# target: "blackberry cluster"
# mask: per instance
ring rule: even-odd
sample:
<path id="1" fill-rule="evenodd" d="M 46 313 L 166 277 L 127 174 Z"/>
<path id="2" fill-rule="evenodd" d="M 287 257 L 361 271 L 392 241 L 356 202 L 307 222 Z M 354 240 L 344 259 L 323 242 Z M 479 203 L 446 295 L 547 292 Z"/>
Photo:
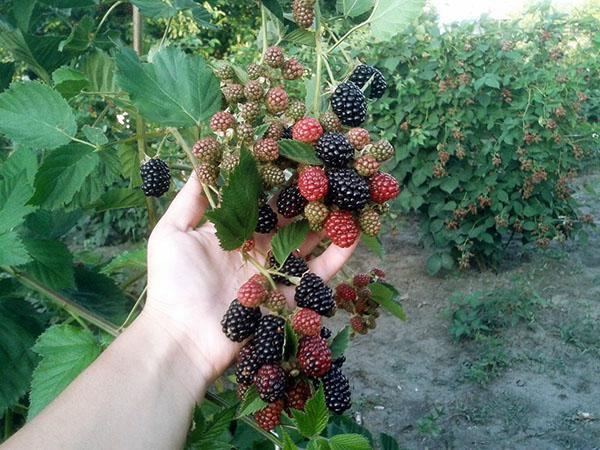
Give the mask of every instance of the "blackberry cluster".
<path id="1" fill-rule="evenodd" d="M 279 267 L 277 271 L 286 275 L 296 277 L 301 277 L 304 273 L 308 271 L 308 267 L 305 261 L 301 258 L 291 255 L 287 258 L 283 265 L 280 267 L 275 258 L 271 255 L 268 263 L 269 267 Z M 275 282 L 290 286 L 291 282 L 285 277 L 278 275 L 272 275 L 272 277 Z"/>
<path id="2" fill-rule="evenodd" d="M 259 208 L 259 213 L 257 225 L 255 231 L 258 233 L 262 233 L 264 234 L 269 233 L 276 228 L 277 220 L 277 215 L 267 203 Z"/>
<path id="3" fill-rule="evenodd" d="M 387 83 L 382 73 L 374 67 L 367 65 L 358 65 L 348 80 L 355 83 L 358 87 L 362 89 L 368 81 L 372 79 L 370 86 L 366 92 L 370 99 L 377 99 L 382 97 L 387 87 Z"/>
<path id="4" fill-rule="evenodd" d="M 311 309 L 321 315 L 331 317 L 335 311 L 335 302 L 332 290 L 324 282 L 320 277 L 315 274 L 309 272 L 302 276 L 300 283 L 295 292 L 295 301 L 299 307 Z"/>
<path id="5" fill-rule="evenodd" d="M 247 308 L 240 304 L 236 298 L 230 305 L 221 322 L 222 328 L 223 331 L 228 338 L 235 342 L 240 342 L 249 337 L 257 329 L 261 315 L 260 308 Z"/>
<path id="6" fill-rule="evenodd" d="M 165 162 L 159 159 L 152 159 L 141 166 L 140 173 L 142 180 L 141 188 L 145 196 L 160 197 L 168 191 L 170 184 L 170 172 L 169 168 Z"/>
<path id="7" fill-rule="evenodd" d="M 367 182 L 353 169 L 341 168 L 343 169 L 330 169 L 327 174 L 329 181 L 329 189 L 326 203 L 332 204 L 338 206 L 341 210 L 356 211 L 362 209 L 367 203 L 370 197 L 369 186 Z"/>
<path id="8" fill-rule="evenodd" d="M 317 142 L 315 149 L 317 157 L 322 160 L 326 167 L 345 167 L 354 158 L 354 149 L 343 134 L 335 132 L 327 132 Z"/>
<path id="9" fill-rule="evenodd" d="M 331 105 L 334 112 L 339 118 L 343 125 L 355 127 L 360 125 L 366 120 L 367 112 L 367 104 L 365 96 L 359 87 L 351 81 L 339 84 L 335 90 L 331 98 Z"/>

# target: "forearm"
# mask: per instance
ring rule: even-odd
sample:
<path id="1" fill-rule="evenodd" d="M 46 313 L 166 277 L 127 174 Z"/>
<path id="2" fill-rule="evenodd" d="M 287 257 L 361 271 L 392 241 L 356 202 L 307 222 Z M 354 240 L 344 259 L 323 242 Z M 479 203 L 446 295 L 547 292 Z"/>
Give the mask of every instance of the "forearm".
<path id="1" fill-rule="evenodd" d="M 178 448 L 183 445 L 194 406 L 203 397 L 209 381 L 202 373 L 203 369 L 186 354 L 185 337 L 176 335 L 169 327 L 158 324 L 156 319 L 144 314 L 122 335 L 50 405 L 6 443 L 6 449 L 134 449 L 138 448 L 169 449 Z"/>

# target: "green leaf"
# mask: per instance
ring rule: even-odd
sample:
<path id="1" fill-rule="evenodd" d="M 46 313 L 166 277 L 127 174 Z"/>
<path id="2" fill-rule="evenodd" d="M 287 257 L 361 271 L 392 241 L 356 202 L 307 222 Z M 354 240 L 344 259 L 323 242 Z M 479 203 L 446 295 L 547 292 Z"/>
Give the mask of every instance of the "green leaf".
<path id="1" fill-rule="evenodd" d="M 24 243 L 27 250 L 33 261 L 22 267 L 22 270 L 29 274 L 44 285 L 52 289 L 57 290 L 65 288 L 71 288 L 75 286 L 73 271 L 73 259 L 72 255 L 66 246 L 59 241 L 47 240 L 25 240 Z"/>
<path id="2" fill-rule="evenodd" d="M 341 434 L 333 436 L 329 439 L 329 444 L 332 450 L 371 450 L 372 448 L 368 440 L 363 436 L 359 434 Z"/>
<path id="3" fill-rule="evenodd" d="M 332 359 L 336 359 L 344 355 L 350 340 L 350 327 L 346 325 L 343 329 L 338 332 L 332 341 L 330 347 L 332 354 Z"/>
<path id="4" fill-rule="evenodd" d="M 365 13 L 371 9 L 374 4 L 374 0 L 337 0 L 336 5 L 336 9 L 342 14 L 347 17 L 356 17 L 361 15 Z"/>
<path id="5" fill-rule="evenodd" d="M 0 399 L 0 417 L 2 417 L 7 408 L 15 404 L 26 393 L 30 383 L 31 375 L 37 363 L 37 357 L 31 349 L 37 337 L 44 329 L 42 319 L 32 306 L 22 299 L 10 296 L 6 291 L 8 287 L 6 280 L 0 287 L 1 296 L 0 301 L 0 350 Z"/>
<path id="6" fill-rule="evenodd" d="M 34 417 L 66 388 L 70 382 L 94 361 L 101 352 L 101 348 L 95 337 L 89 331 L 66 325 L 56 325 L 46 330 L 38 339 L 33 349 L 42 359 L 33 374 L 30 397 L 30 405 L 28 413 L 28 421 Z"/>
<path id="7" fill-rule="evenodd" d="M 34 211 L 36 208 L 26 204 L 31 198 L 33 191 L 32 187 L 26 182 L 24 182 L 25 177 L 25 170 L 20 175 L 6 179 L 4 178 L 0 179 L 0 234 L 9 231 L 23 222 L 24 217 Z"/>
<path id="8" fill-rule="evenodd" d="M 361 243 L 365 245 L 369 251 L 376 255 L 380 258 L 383 258 L 385 254 L 385 250 L 379 236 L 369 236 L 363 233 L 361 233 L 360 239 Z"/>
<path id="9" fill-rule="evenodd" d="M 129 269 L 146 270 L 147 264 L 147 250 L 145 246 L 142 246 L 136 250 L 126 251 L 115 257 L 106 265 L 102 268 L 101 272 L 108 275 L 121 271 L 124 269 Z"/>
<path id="10" fill-rule="evenodd" d="M 434 276 L 441 270 L 442 266 L 442 260 L 439 254 L 433 254 L 427 259 L 426 266 L 427 272 L 430 276 Z"/>
<path id="11" fill-rule="evenodd" d="M 226 443 L 230 440 L 229 428 L 230 424 L 235 417 L 236 407 L 232 406 L 221 410 L 214 414 L 212 420 L 204 423 L 191 432 L 189 441 L 194 448 L 203 449 L 221 448 L 228 449 L 232 447 Z"/>
<path id="12" fill-rule="evenodd" d="M 78 94 L 80 91 L 88 86 L 89 82 L 85 75 L 78 71 L 67 67 L 61 67 L 52 72 L 52 79 L 56 90 L 67 99 L 69 99 Z"/>
<path id="13" fill-rule="evenodd" d="M 325 399 L 322 384 L 313 397 L 306 402 L 304 412 L 296 410 L 292 410 L 292 414 L 295 421 L 301 434 L 308 438 L 317 436 L 324 430 L 328 423 L 329 419 L 329 412 L 325 402 Z"/>
<path id="14" fill-rule="evenodd" d="M 0 233 L 0 265 L 17 266 L 29 262 L 31 259 L 25 247 L 20 238 L 15 231 L 8 231 L 10 232 Z"/>
<path id="15" fill-rule="evenodd" d="M 293 330 L 291 326 L 289 321 L 286 321 L 285 326 L 285 331 L 284 354 L 284 359 L 292 358 L 296 356 L 298 345 L 298 336 Z"/>
<path id="16" fill-rule="evenodd" d="M 129 185 L 130 188 L 136 187 L 141 185 L 140 166 L 139 153 L 138 155 L 137 148 L 132 144 L 118 144 L 116 147 L 118 157 L 120 164 L 120 171 L 122 176 L 126 179 L 130 180 Z"/>
<path id="17" fill-rule="evenodd" d="M 327 440 L 323 438 L 319 438 L 315 439 L 311 439 L 308 444 L 308 445 L 305 450 L 330 450 L 330 448 L 329 444 Z"/>
<path id="18" fill-rule="evenodd" d="M 210 68 L 200 56 L 187 55 L 180 49 L 166 47 L 155 54 L 152 63 L 141 63 L 134 51 L 126 48 L 117 56 L 117 79 L 120 86 L 129 94 L 132 101 L 145 119 L 164 126 L 196 126 L 216 112 L 221 107 L 221 95 L 218 81 Z"/>
<path id="19" fill-rule="evenodd" d="M 385 433 L 380 433 L 380 438 L 381 450 L 400 450 L 400 448 L 397 441 L 391 436 Z"/>
<path id="20" fill-rule="evenodd" d="M 3 163 L 0 175 L 3 179 L 7 180 L 11 178 L 17 178 L 21 184 L 27 184 L 32 187 L 33 187 L 35 175 L 38 169 L 37 156 L 32 150 L 25 148 L 20 148 L 20 149 L 13 151 L 7 160 Z"/>
<path id="21" fill-rule="evenodd" d="M 174 17 L 179 11 L 191 10 L 195 19 L 197 16 L 202 18 L 203 23 L 211 17 L 203 7 L 193 0 L 130 0 L 131 3 L 138 7 L 143 15 L 152 18 L 169 18 Z"/>
<path id="22" fill-rule="evenodd" d="M 12 12 L 15 18 L 16 23 L 19 28 L 22 32 L 27 32 L 29 28 L 31 17 L 36 1 L 37 0 L 20 0 L 18 1 L 13 1 L 12 8 Z"/>
<path id="23" fill-rule="evenodd" d="M 90 143 L 95 144 L 93 145 L 101 146 L 108 143 L 108 139 L 102 130 L 96 127 L 92 127 L 88 125 L 84 125 L 82 128 L 83 133 Z"/>
<path id="24" fill-rule="evenodd" d="M 86 57 L 81 66 L 81 71 L 89 82 L 90 91 L 106 93 L 113 93 L 118 91 L 115 78 L 116 67 L 115 60 L 101 50 L 97 50 Z"/>
<path id="25" fill-rule="evenodd" d="M 279 141 L 279 149 L 280 155 L 284 156 L 289 159 L 303 164 L 318 165 L 322 165 L 322 161 L 317 158 L 314 148 L 312 145 L 289 139 L 283 139 Z"/>
<path id="26" fill-rule="evenodd" d="M 209 220 L 215 224 L 216 234 L 223 249 L 228 250 L 233 250 L 239 247 L 253 235 L 258 219 L 258 201 L 262 186 L 262 182 L 255 161 L 248 151 L 243 149 L 240 156 L 240 161 L 229 178 L 229 182 L 222 190 L 222 202 L 219 208 L 205 213 Z"/>
<path id="27" fill-rule="evenodd" d="M 39 0 L 40 2 L 48 5 L 53 7 L 65 9 L 68 8 L 73 8 L 93 6 L 98 4 L 98 0 Z"/>
<path id="28" fill-rule="evenodd" d="M 143 207 L 146 203 L 145 197 L 140 189 L 119 188 L 115 189 L 112 189 L 103 194 L 100 198 L 94 205 L 95 210 L 99 212 L 116 209 L 131 208 L 136 208 Z"/>
<path id="29" fill-rule="evenodd" d="M 456 177 L 446 177 L 442 182 L 439 187 L 444 191 L 450 194 L 451 193 L 459 186 L 459 179 Z"/>
<path id="30" fill-rule="evenodd" d="M 28 82 L 14 84 L 0 95 L 0 131 L 16 142 L 28 148 L 36 149 L 41 148 L 53 149 L 68 143 L 77 131 L 74 115 L 66 100 L 57 92 L 48 87 L 37 82 Z"/>
<path id="31" fill-rule="evenodd" d="M 400 320 L 406 320 L 406 316 L 401 306 L 397 301 L 399 294 L 395 287 L 387 283 L 381 282 L 377 282 L 369 285 L 369 288 L 372 294 L 372 299 L 389 312 Z"/>
<path id="32" fill-rule="evenodd" d="M 84 211 L 78 210 L 67 212 L 61 210 L 56 212 L 41 209 L 26 217 L 25 223 L 28 238 L 43 239 L 57 239 L 63 236 L 73 228 L 82 217 Z"/>
<path id="33" fill-rule="evenodd" d="M 13 78 L 15 71 L 16 66 L 14 62 L 10 62 L 6 63 L 0 63 L 0 92 L 8 88 Z"/>
<path id="34" fill-rule="evenodd" d="M 253 384 L 246 393 L 244 398 L 240 404 L 238 410 L 237 418 L 239 418 L 247 416 L 256 412 L 266 407 L 267 403 L 261 400 L 256 389 Z"/>
<path id="35" fill-rule="evenodd" d="M 13 28 L 5 22 L 0 21 L 0 48 L 2 48 L 11 54 L 16 61 L 21 61 L 29 66 L 40 78 L 46 82 L 49 82 L 49 77 L 48 73 L 38 61 L 32 52 L 21 31 L 21 30 Z"/>
<path id="36" fill-rule="evenodd" d="M 420 16 L 424 8 L 425 0 L 378 0 L 375 4 L 375 6 L 369 19 L 371 26 L 371 34 L 376 40 L 383 41 L 389 40 L 401 32 L 415 19 Z"/>
<path id="37" fill-rule="evenodd" d="M 281 439 L 283 444 L 282 449 L 283 450 L 298 450 L 298 448 L 287 432 L 282 427 L 281 434 Z"/>
<path id="38" fill-rule="evenodd" d="M 100 163 L 100 156 L 93 148 L 79 144 L 72 144 L 55 150 L 47 155 L 38 172 L 35 182 L 36 191 L 31 201 L 34 205 L 39 205 L 51 210 L 63 207 L 72 201 L 76 193 L 80 191 L 89 176 L 98 176 L 95 171 Z"/>
<path id="39" fill-rule="evenodd" d="M 448 253 L 442 253 L 441 255 L 441 259 L 442 267 L 447 270 L 451 270 L 454 266 L 454 260 L 450 254 Z"/>
<path id="40" fill-rule="evenodd" d="M 261 0 L 261 2 L 277 19 L 283 23 L 285 21 L 284 17 L 283 10 L 278 0 Z"/>
<path id="41" fill-rule="evenodd" d="M 305 240 L 309 231 L 308 222 L 303 220 L 294 222 L 282 228 L 280 228 L 273 238 L 271 244 L 273 254 L 277 262 L 281 265 L 283 264 L 291 253 L 300 247 L 300 246 Z"/>
<path id="42" fill-rule="evenodd" d="M 314 32 L 298 28 L 285 35 L 283 39 L 291 43 L 309 46 L 314 48 L 315 44 L 315 34 Z"/>

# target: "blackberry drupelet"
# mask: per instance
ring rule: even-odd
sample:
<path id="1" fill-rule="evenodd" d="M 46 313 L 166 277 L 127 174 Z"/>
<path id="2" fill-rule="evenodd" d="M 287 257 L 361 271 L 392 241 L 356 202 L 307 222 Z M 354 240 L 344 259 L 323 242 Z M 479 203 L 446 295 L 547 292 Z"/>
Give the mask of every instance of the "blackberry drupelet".
<path id="1" fill-rule="evenodd" d="M 348 80 L 354 82 L 361 90 L 371 77 L 374 77 L 366 93 L 371 99 L 377 99 L 383 96 L 384 93 L 387 88 L 387 83 L 382 73 L 375 67 L 367 65 L 358 65 Z"/>
<path id="2" fill-rule="evenodd" d="M 301 277 L 308 269 L 306 262 L 301 258 L 297 257 L 291 254 L 286 260 L 282 266 L 278 270 L 278 271 L 287 275 L 297 277 Z M 272 275 L 272 278 L 275 282 L 290 286 L 291 282 L 284 277 L 277 275 Z M 278 263 L 272 255 L 269 260 L 269 267 L 279 267 Z"/>
<path id="3" fill-rule="evenodd" d="M 285 320 L 281 317 L 273 315 L 266 315 L 261 318 L 258 324 L 254 339 L 254 346 L 256 357 L 262 364 L 267 363 L 275 363 L 281 361 L 283 355 L 283 351 L 285 328 Z"/>
<path id="4" fill-rule="evenodd" d="M 322 378 L 326 403 L 329 410 L 336 414 L 340 414 L 350 408 L 351 404 L 351 397 L 350 388 L 348 380 L 337 365 L 334 364 L 330 371 Z"/>
<path id="5" fill-rule="evenodd" d="M 366 120 L 367 110 L 366 99 L 359 87 L 352 82 L 347 82 L 339 85 L 334 92 L 331 98 L 331 105 L 334 112 L 339 118 L 343 125 L 355 127 L 360 125 Z"/>
<path id="6" fill-rule="evenodd" d="M 311 309 L 324 316 L 331 317 L 335 310 L 335 302 L 332 290 L 328 287 L 320 277 L 315 274 L 309 272 L 302 276 L 300 283 L 295 292 L 295 300 L 298 307 Z"/>
<path id="7" fill-rule="evenodd" d="M 241 342 L 252 334 L 257 329 L 261 315 L 260 308 L 247 308 L 240 304 L 236 298 L 230 305 L 221 322 L 223 331 L 228 338 L 235 342 Z"/>
<path id="8" fill-rule="evenodd" d="M 262 233 L 264 234 L 269 233 L 276 228 L 277 220 L 277 215 L 267 203 L 259 208 L 259 213 L 257 225 L 255 229 L 256 233 Z"/>
<path id="9" fill-rule="evenodd" d="M 308 201 L 300 194 L 298 186 L 292 185 L 281 191 L 277 200 L 277 209 L 279 213 L 286 218 L 292 218 L 302 213 Z"/>
<path id="10" fill-rule="evenodd" d="M 141 188 L 145 196 L 159 197 L 168 191 L 170 184 L 170 172 L 169 168 L 165 162 L 159 159 L 151 159 L 140 167 L 140 174 L 143 182 Z"/>
<path id="11" fill-rule="evenodd" d="M 316 156 L 323 161 L 326 167 L 345 167 L 353 159 L 354 153 L 354 149 L 343 134 L 335 132 L 329 132 L 320 137 L 315 146 Z"/>
<path id="12" fill-rule="evenodd" d="M 329 181 L 329 186 L 328 195 L 326 199 L 326 204 L 334 204 L 343 210 L 354 211 L 362 209 L 370 199 L 369 185 L 365 179 L 358 175 L 354 169 L 340 168 L 342 169 L 330 169 L 327 173 Z"/>

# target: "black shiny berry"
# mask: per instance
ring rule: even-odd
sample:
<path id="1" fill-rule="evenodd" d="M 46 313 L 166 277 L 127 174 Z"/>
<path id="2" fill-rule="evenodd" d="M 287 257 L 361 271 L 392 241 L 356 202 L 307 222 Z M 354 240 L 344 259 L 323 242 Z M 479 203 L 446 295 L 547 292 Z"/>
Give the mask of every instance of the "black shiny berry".
<path id="1" fill-rule="evenodd" d="M 292 218 L 302 213 L 305 206 L 308 202 L 300 193 L 298 188 L 296 185 L 292 185 L 281 191 L 277 200 L 277 210 L 284 218 Z"/>
<path id="2" fill-rule="evenodd" d="M 257 225 L 255 229 L 256 233 L 269 233 L 275 229 L 277 222 L 277 215 L 269 205 L 265 204 L 259 208 L 259 213 Z"/>
<path id="3" fill-rule="evenodd" d="M 296 277 L 301 277 L 309 269 L 304 259 L 292 255 L 291 254 L 280 268 L 274 256 L 270 256 L 269 261 L 269 267 L 277 268 L 277 271 L 286 275 Z M 279 275 L 272 275 L 273 281 L 289 286 L 292 284 L 287 278 Z"/>
<path id="4" fill-rule="evenodd" d="M 326 327 L 322 327 L 320 332 L 320 336 L 325 339 L 329 339 L 332 335 L 332 331 L 328 328 Z"/>
<path id="5" fill-rule="evenodd" d="M 345 167 L 354 158 L 354 149 L 343 134 L 335 132 L 329 132 L 320 137 L 315 146 L 315 149 L 317 157 L 322 160 L 326 167 Z"/>
<path id="6" fill-rule="evenodd" d="M 366 98 L 358 86 L 351 81 L 338 85 L 331 98 L 331 105 L 334 112 L 339 118 L 343 125 L 355 127 L 360 125 L 366 120 L 367 110 Z"/>
<path id="7" fill-rule="evenodd" d="M 368 182 L 363 178 L 353 169 L 330 169 L 327 173 L 329 184 L 329 189 L 326 202 L 337 206 L 342 210 L 353 211 L 362 209 L 367 203 L 370 197 Z"/>
<path id="8" fill-rule="evenodd" d="M 310 272 L 303 275 L 299 285 L 296 289 L 294 298 L 298 307 L 311 309 L 321 315 L 331 317 L 335 311 L 335 302 L 333 292 L 324 282 L 320 277 Z"/>
<path id="9" fill-rule="evenodd" d="M 282 134 L 281 139 L 293 139 L 292 134 L 292 127 L 290 126 L 284 129 Z"/>
<path id="10" fill-rule="evenodd" d="M 273 363 L 281 361 L 283 355 L 283 351 L 285 328 L 285 320 L 281 317 L 273 315 L 265 315 L 259 321 L 254 338 L 254 349 L 257 360 L 262 364 L 269 363 Z"/>
<path id="11" fill-rule="evenodd" d="M 372 78 L 372 80 L 370 85 L 364 93 L 371 99 L 376 99 L 382 97 L 387 87 L 387 83 L 382 73 L 375 67 L 367 65 L 359 65 L 353 72 L 349 79 L 349 80 L 355 83 L 361 90 L 365 84 Z"/>
<path id="12" fill-rule="evenodd" d="M 159 197 L 168 191 L 170 184 L 170 172 L 169 168 L 165 162 L 159 159 L 152 159 L 141 166 L 140 173 L 142 180 L 141 188 L 145 196 Z"/>
<path id="13" fill-rule="evenodd" d="M 234 342 L 241 342 L 255 332 L 258 326 L 261 315 L 260 308 L 247 308 L 240 304 L 238 300 L 233 300 L 221 321 L 222 329 L 226 336 Z"/>
<path id="14" fill-rule="evenodd" d="M 351 397 L 350 388 L 348 380 L 342 372 L 341 369 L 334 364 L 331 369 L 322 379 L 324 389 L 324 393 L 327 406 L 330 411 L 336 414 L 340 414 L 350 408 L 351 404 Z"/>
<path id="15" fill-rule="evenodd" d="M 266 402 L 273 402 L 283 397 L 286 387 L 286 375 L 283 369 L 277 364 L 265 364 L 255 373 L 254 382 L 258 393 L 261 399 Z"/>
<path id="16" fill-rule="evenodd" d="M 236 381 L 240 384 L 245 384 L 247 385 L 252 383 L 254 379 L 254 375 L 260 367 L 261 364 L 256 354 L 253 340 L 244 345 L 240 351 L 235 371 Z"/>

